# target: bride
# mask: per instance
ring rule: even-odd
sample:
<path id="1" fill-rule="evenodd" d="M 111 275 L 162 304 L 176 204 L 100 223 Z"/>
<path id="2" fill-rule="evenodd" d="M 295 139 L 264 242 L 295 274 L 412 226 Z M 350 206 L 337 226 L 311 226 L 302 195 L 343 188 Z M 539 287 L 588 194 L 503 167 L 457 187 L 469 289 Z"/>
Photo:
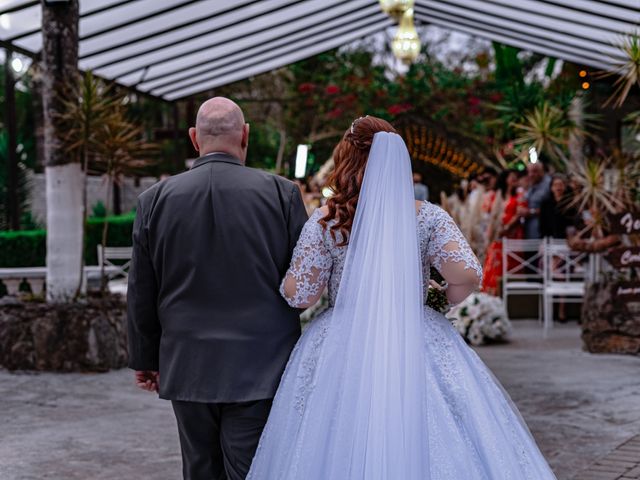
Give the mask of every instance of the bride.
<path id="1" fill-rule="evenodd" d="M 335 193 L 326 207 L 316 210 L 304 227 L 280 291 L 293 307 L 306 308 L 316 303 L 327 285 L 331 307 L 312 322 L 292 352 L 247 479 L 255 480 L 414 480 L 521 480 L 546 480 L 555 478 L 508 395 L 473 351 L 469 349 L 447 319 L 424 304 L 431 265 L 448 281 L 447 296 L 452 303 L 460 302 L 478 286 L 482 273 L 477 260 L 449 215 L 430 202 L 414 202 L 410 158 L 404 142 L 388 122 L 369 116 L 357 119 L 334 150 L 335 170 L 330 181 Z"/>

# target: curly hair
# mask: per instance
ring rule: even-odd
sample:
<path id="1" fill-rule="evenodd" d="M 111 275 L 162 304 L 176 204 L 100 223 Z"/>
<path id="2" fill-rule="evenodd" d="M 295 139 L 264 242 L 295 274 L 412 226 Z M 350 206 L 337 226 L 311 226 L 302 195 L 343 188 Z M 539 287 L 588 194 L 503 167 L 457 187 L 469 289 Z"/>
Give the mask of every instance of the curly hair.
<path id="1" fill-rule="evenodd" d="M 388 132 L 397 133 L 393 126 L 385 120 L 371 116 L 367 116 L 356 119 L 335 148 L 333 154 L 335 168 L 326 183 L 335 194 L 327 200 L 328 214 L 319 221 L 324 228 L 328 228 L 328 222 L 335 219 L 336 223 L 329 228 L 333 240 L 337 241 L 336 232 L 340 232 L 342 238 L 338 246 L 343 246 L 347 245 L 353 222 L 368 158 L 374 135 L 378 132 Z"/>

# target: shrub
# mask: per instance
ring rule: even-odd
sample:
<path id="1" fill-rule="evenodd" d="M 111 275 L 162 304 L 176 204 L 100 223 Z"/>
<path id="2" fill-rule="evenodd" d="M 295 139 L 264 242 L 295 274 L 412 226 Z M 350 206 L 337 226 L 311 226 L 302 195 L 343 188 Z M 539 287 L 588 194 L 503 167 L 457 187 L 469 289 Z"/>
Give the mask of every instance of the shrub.
<path id="1" fill-rule="evenodd" d="M 46 230 L 31 230 L 29 231 L 10 231 L 0 232 L 0 268 L 44 266 L 46 262 Z M 97 265 L 97 245 L 101 243 L 103 227 L 105 221 L 109 223 L 107 241 L 108 246 L 131 246 L 132 228 L 136 213 L 132 212 L 127 214 L 118 216 L 110 216 L 103 218 L 88 218 L 85 233 L 85 265 Z"/>
<path id="2" fill-rule="evenodd" d="M 92 216 L 94 217 L 103 218 L 107 216 L 107 210 L 103 202 L 99 200 L 93 207 L 92 210 Z"/>
<path id="3" fill-rule="evenodd" d="M 131 212 L 123 215 L 115 216 L 110 216 L 103 218 L 88 218 L 85 233 L 85 265 L 98 265 L 97 252 L 97 245 L 102 244 L 102 237 L 104 222 L 108 221 L 107 245 L 114 247 L 122 247 L 131 246 L 133 222 L 135 218 L 135 212 Z"/>
<path id="4" fill-rule="evenodd" d="M 31 230 L 29 231 L 10 231 L 0 232 L 0 267 L 28 267 L 41 266 L 45 264 L 46 250 L 46 230 Z"/>

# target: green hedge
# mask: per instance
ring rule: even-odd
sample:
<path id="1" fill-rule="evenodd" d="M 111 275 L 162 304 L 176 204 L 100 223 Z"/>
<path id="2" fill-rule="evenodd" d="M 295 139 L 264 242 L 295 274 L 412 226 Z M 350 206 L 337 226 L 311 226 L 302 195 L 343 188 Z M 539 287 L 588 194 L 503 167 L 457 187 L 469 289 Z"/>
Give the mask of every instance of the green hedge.
<path id="1" fill-rule="evenodd" d="M 28 267 L 41 266 L 45 264 L 46 250 L 46 230 L 32 230 L 30 231 L 10 231 L 0 232 L 0 267 Z"/>
<path id="2" fill-rule="evenodd" d="M 10 231 L 0 232 L 0 268 L 19 267 L 44 266 L 46 262 L 46 230 L 34 230 L 32 231 Z M 132 225 L 136 214 L 132 212 L 124 215 L 101 218 L 88 218 L 86 227 L 85 250 L 85 265 L 97 265 L 97 245 L 101 243 L 103 226 L 105 221 L 109 222 L 107 241 L 108 246 L 131 246 Z"/>
<path id="3" fill-rule="evenodd" d="M 135 216 L 135 212 L 130 213 L 118 216 L 109 216 L 105 218 L 88 218 L 85 234 L 85 265 L 98 265 L 97 252 L 97 245 L 102 244 L 102 232 L 105 219 L 109 224 L 108 228 L 107 245 L 113 247 L 122 247 L 131 246 L 132 240 L 132 229 Z"/>

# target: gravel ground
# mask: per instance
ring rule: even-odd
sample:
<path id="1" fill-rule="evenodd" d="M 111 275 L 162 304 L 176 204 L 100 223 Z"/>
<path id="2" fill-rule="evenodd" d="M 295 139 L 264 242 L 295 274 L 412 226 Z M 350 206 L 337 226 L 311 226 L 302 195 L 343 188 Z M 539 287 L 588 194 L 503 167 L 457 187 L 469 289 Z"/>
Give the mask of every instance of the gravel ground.
<path id="1" fill-rule="evenodd" d="M 170 404 L 134 387 L 131 372 L 123 370 L 100 374 L 41 374 L 0 372 L 0 480 L 146 479 L 171 480 L 180 478 L 180 457 L 176 427 Z M 556 327 L 548 340 L 543 340 L 540 327 L 534 322 L 516 322 L 514 338 L 510 344 L 480 347 L 476 350 L 500 380 L 519 408 L 560 480 L 567 480 L 629 438 L 640 433 L 640 358 L 609 355 L 591 355 L 580 350 L 579 329 L 574 325 Z"/>

